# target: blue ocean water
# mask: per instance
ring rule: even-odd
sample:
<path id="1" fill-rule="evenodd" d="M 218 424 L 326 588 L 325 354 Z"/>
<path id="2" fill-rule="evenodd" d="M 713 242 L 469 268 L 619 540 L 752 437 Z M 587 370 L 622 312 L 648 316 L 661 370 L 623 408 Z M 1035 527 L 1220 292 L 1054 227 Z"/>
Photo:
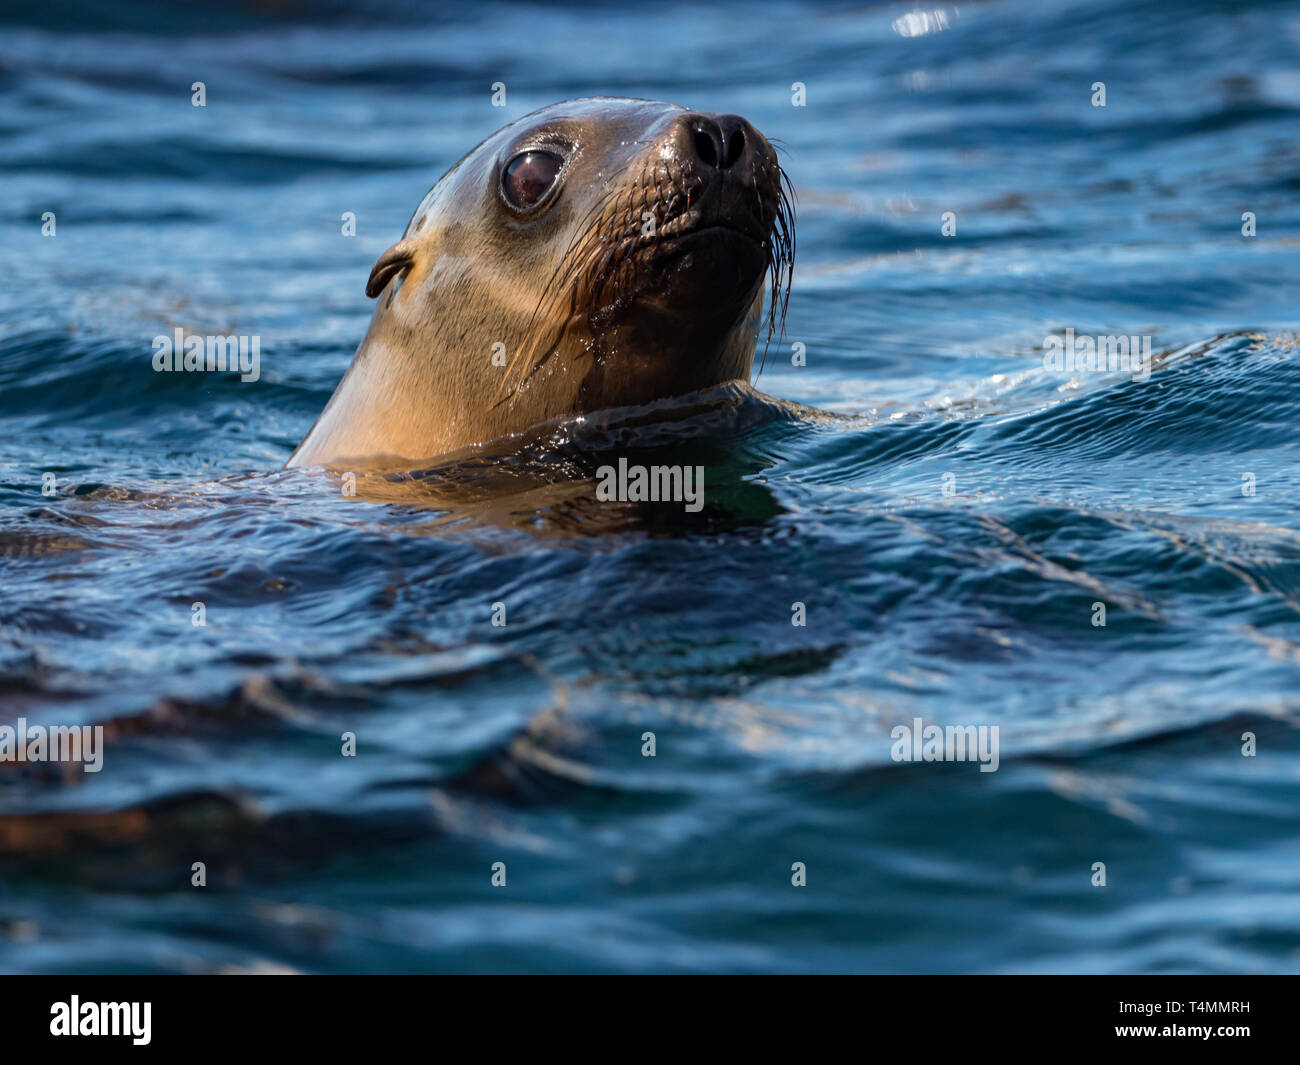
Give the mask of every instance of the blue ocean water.
<path id="1" fill-rule="evenodd" d="M 104 725 L 103 771 L 0 762 L 0 968 L 6 971 L 1293 971 L 1300 966 L 1300 205 L 1300 4 L 999 1 L 973 5 L 465 5 L 6 4 L 0 47 L 0 720 Z M 633 437 L 639 455 L 705 464 L 710 504 L 699 516 L 585 509 L 593 461 L 631 446 L 620 429 L 594 424 L 445 478 L 469 486 L 455 506 L 394 487 L 391 501 L 343 497 L 337 477 L 281 467 L 330 395 L 368 324 L 365 278 L 428 187 L 482 137 L 539 106 L 588 95 L 632 95 L 743 114 L 775 141 L 798 197 L 798 255 L 785 335 L 768 350 L 756 389 L 817 410 L 797 413 L 740 395 Z M 152 372 L 152 341 L 175 330 L 261 336 L 260 379 Z M 895 762 L 891 729 L 915 722 L 998 726 L 1000 766 Z M 1150 374 L 1051 369 L 1043 345 L 1064 333 L 1150 337 Z"/>

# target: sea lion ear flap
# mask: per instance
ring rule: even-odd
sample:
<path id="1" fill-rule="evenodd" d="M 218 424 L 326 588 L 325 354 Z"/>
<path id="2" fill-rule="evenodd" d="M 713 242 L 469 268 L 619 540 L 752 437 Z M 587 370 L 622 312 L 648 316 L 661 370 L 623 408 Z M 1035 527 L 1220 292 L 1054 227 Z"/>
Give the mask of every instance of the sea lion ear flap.
<path id="1" fill-rule="evenodd" d="M 415 242 L 411 240 L 403 240 L 386 250 L 375 263 L 366 286 L 366 295 L 371 298 L 379 296 L 392 278 L 407 270 L 413 264 L 415 253 Z"/>

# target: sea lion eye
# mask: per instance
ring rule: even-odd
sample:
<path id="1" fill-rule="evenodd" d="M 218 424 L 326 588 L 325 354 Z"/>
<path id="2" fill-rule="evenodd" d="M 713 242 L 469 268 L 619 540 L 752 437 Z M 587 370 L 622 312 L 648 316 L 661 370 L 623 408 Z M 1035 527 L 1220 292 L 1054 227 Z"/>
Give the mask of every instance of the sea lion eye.
<path id="1" fill-rule="evenodd" d="M 517 209 L 527 209 L 538 205 L 553 186 L 563 163 L 562 159 L 552 152 L 541 150 L 529 150 L 517 156 L 507 164 L 503 176 L 503 189 L 507 201 Z"/>

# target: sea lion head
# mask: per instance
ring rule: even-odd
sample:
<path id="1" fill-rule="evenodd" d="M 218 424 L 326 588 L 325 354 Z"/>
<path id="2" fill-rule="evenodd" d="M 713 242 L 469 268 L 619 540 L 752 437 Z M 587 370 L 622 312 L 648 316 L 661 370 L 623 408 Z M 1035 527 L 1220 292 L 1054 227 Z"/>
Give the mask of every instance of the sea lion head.
<path id="1" fill-rule="evenodd" d="M 560 103 L 535 112 L 498 131 L 461 159 L 423 198 L 400 241 L 378 258 L 366 290 L 379 301 L 369 332 L 347 377 L 292 463 L 377 452 L 418 458 L 489 440 L 551 420 L 601 409 L 640 405 L 749 376 L 764 312 L 765 277 L 771 278 L 768 338 L 783 316 L 793 255 L 793 219 L 783 173 L 770 143 L 746 119 L 644 100 L 599 98 Z M 337 406 L 340 417 L 308 447 Z"/>

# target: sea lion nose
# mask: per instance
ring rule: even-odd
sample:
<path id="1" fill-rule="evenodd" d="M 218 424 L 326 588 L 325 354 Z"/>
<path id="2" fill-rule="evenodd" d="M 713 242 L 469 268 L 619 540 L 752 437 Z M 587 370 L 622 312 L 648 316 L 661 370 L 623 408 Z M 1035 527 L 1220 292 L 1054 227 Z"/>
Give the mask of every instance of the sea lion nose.
<path id="1" fill-rule="evenodd" d="M 720 115 L 692 112 L 680 117 L 681 128 L 688 136 L 690 152 L 698 162 L 717 170 L 726 170 L 736 166 L 746 156 L 747 148 L 756 140 L 754 128 L 743 117 L 732 114 Z"/>

